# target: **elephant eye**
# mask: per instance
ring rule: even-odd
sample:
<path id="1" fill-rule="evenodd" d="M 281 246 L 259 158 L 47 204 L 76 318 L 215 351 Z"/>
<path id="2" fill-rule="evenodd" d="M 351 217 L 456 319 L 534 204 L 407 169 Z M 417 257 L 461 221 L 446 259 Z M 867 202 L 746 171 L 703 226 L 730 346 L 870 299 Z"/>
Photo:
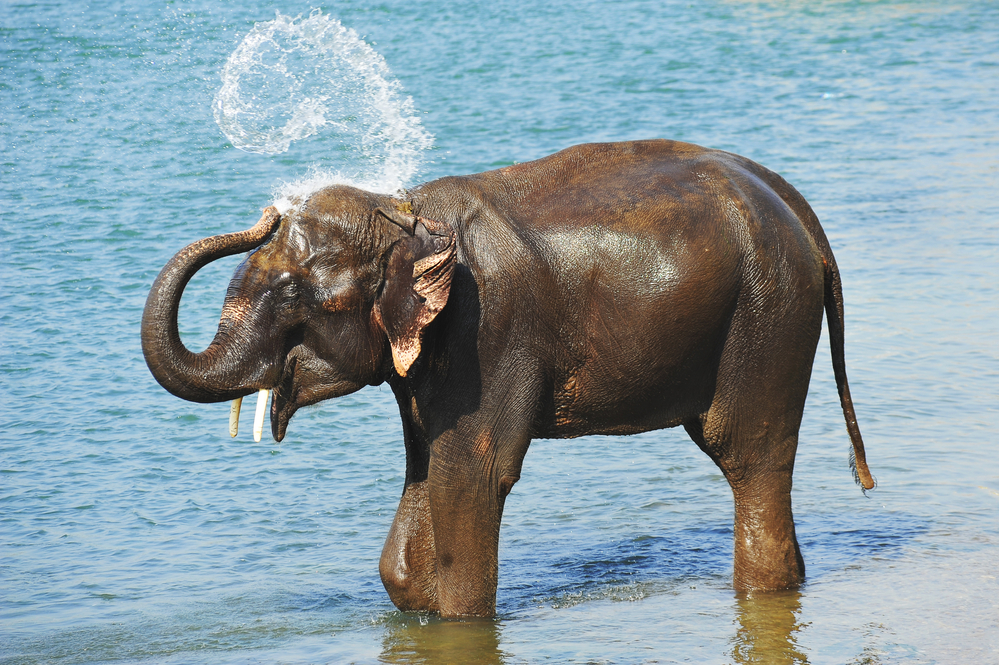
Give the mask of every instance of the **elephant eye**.
<path id="1" fill-rule="evenodd" d="M 277 280 L 273 286 L 273 290 L 279 301 L 287 305 L 295 305 L 299 301 L 300 295 L 300 290 L 298 285 L 289 273 L 283 273 Z"/>

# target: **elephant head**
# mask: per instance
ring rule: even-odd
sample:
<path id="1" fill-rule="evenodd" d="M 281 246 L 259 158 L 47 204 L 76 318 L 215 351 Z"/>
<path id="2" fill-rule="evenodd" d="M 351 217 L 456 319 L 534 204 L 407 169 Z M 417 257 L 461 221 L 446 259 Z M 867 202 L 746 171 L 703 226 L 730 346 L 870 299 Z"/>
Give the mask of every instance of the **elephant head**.
<path id="1" fill-rule="evenodd" d="M 194 402 L 217 402 L 238 398 L 261 389 L 272 389 L 271 423 L 274 439 L 283 440 L 289 420 L 298 408 L 384 382 L 393 371 L 404 377 L 420 353 L 422 332 L 447 303 L 455 261 L 455 237 L 446 225 L 409 214 L 398 200 L 344 186 L 335 186 L 318 191 L 282 215 L 271 206 L 251 230 L 202 239 L 181 250 L 160 272 L 148 296 L 142 320 L 142 350 L 155 379 L 172 394 Z M 211 344 L 201 353 L 189 352 L 180 339 L 177 320 L 180 298 L 187 283 L 200 268 L 217 259 L 245 251 L 251 252 L 235 271 L 226 295 L 218 330 Z"/>

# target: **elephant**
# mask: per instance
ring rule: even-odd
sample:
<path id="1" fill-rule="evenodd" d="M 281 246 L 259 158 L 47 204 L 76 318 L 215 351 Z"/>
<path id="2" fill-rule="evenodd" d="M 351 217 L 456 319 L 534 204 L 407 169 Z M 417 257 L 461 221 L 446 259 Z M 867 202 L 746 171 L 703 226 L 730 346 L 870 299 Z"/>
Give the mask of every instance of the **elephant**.
<path id="1" fill-rule="evenodd" d="M 234 400 L 264 389 L 274 392 L 269 413 L 273 437 L 280 442 L 296 409 L 387 382 L 399 406 L 406 455 L 405 486 L 378 565 L 390 600 L 402 611 L 429 611 L 446 618 L 495 615 L 500 524 L 506 499 L 520 476 L 531 439 L 630 434 L 680 426 L 726 477 L 734 497 L 734 589 L 741 591 L 796 589 L 806 569 L 795 534 L 791 502 L 792 475 L 803 409 L 824 314 L 827 321 L 835 379 L 852 446 L 850 457 L 856 481 L 866 490 L 874 487 L 847 382 L 841 277 L 828 240 L 808 202 L 782 177 L 744 157 L 687 143 L 655 140 L 577 145 L 543 158 L 473 175 L 443 177 L 388 196 L 337 183 L 266 210 L 252 229 L 205 238 L 182 249 L 158 274 L 147 298 L 141 328 L 143 354 L 154 377 L 169 393 L 201 404 Z M 180 297 L 192 275 L 213 260 L 248 251 L 228 286 L 216 335 L 205 351 L 192 353 L 180 340 L 177 320 Z"/>

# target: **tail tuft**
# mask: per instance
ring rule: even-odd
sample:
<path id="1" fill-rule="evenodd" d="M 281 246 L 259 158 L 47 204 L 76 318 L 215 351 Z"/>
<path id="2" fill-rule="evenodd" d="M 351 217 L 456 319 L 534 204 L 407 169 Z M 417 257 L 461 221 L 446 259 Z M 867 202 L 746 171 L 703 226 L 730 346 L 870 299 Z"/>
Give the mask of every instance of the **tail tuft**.
<path id="1" fill-rule="evenodd" d="M 858 469 L 855 451 L 851 446 L 849 453 L 849 464 L 855 483 L 860 486 L 865 496 L 868 496 L 866 492 L 875 490 L 877 487 L 877 478 L 870 474 L 872 485 L 870 488 L 865 487 Z"/>

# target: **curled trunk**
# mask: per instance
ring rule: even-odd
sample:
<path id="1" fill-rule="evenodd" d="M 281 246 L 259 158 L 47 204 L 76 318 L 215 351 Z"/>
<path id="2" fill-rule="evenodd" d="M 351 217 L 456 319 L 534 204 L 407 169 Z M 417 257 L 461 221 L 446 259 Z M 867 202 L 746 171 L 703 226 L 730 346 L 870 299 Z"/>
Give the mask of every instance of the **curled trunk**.
<path id="1" fill-rule="evenodd" d="M 178 324 L 179 303 L 184 289 L 197 271 L 212 261 L 256 248 L 275 230 L 280 220 L 280 215 L 274 207 L 268 207 L 260 219 L 250 230 L 205 238 L 189 245 L 176 254 L 161 271 L 150 290 L 144 309 L 141 331 L 143 353 L 149 368 L 156 380 L 169 392 L 186 400 L 205 403 L 224 401 L 247 394 L 254 389 L 246 384 L 254 379 L 239 358 L 247 351 L 232 332 L 246 315 L 244 311 L 226 311 L 231 308 L 228 297 L 222 316 L 223 323 L 211 344 L 201 353 L 190 352 L 180 339 Z"/>

